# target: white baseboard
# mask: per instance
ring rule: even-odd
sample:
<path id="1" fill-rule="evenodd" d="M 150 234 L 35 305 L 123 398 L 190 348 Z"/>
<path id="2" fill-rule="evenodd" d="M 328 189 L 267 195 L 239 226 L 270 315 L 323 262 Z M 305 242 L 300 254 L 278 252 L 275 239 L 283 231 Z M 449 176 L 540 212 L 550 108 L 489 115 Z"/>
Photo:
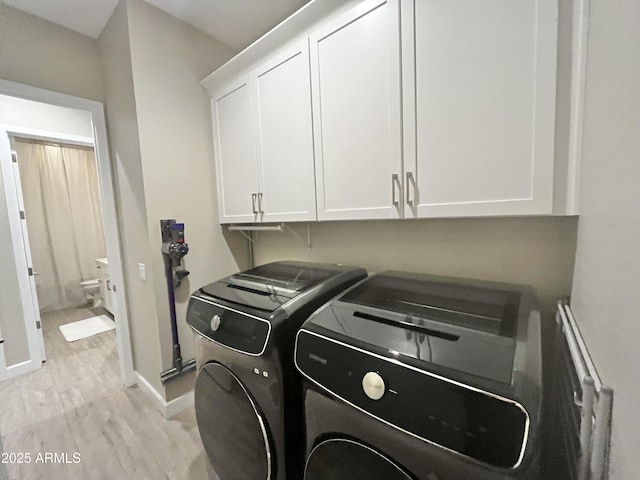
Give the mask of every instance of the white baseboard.
<path id="1" fill-rule="evenodd" d="M 194 405 L 194 391 L 192 390 L 166 403 L 165 414 L 165 418 L 170 418 L 176 415 L 186 409 Z"/>
<path id="2" fill-rule="evenodd" d="M 194 392 L 192 391 L 186 393 L 179 397 L 168 402 L 161 395 L 142 375 L 135 371 L 136 384 L 152 401 L 154 405 L 162 414 L 166 418 L 170 418 L 174 416 L 194 404 Z"/>

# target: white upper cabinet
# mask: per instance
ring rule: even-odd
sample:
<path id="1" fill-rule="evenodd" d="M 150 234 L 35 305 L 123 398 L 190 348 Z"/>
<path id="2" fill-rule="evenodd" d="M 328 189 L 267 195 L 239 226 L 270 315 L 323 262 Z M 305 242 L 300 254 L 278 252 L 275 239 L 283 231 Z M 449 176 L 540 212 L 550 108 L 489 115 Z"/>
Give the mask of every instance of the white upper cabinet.
<path id="1" fill-rule="evenodd" d="M 407 9 L 403 10 L 403 44 L 405 179 L 408 184 L 405 217 L 475 216 L 490 215 L 551 214 L 552 210 L 554 179 L 554 146 L 558 13 L 557 0 L 417 0 L 406 2 Z"/>
<path id="2" fill-rule="evenodd" d="M 258 188 L 258 174 L 251 86 L 249 76 L 247 75 L 230 83 L 212 98 L 214 141 L 216 153 L 216 166 L 221 223 L 240 222 L 254 222 L 258 220 L 257 198 Z"/>
<path id="3" fill-rule="evenodd" d="M 201 82 L 213 96 L 214 130 L 222 223 L 409 218 L 578 214 L 582 104 L 584 79 L 587 16 L 580 2 L 561 3 L 556 0 L 323 0 L 306 6 Z"/>
<path id="4" fill-rule="evenodd" d="M 308 43 L 305 37 L 304 41 L 258 67 L 253 74 L 254 97 L 258 138 L 258 154 L 260 169 L 259 209 L 261 213 L 262 221 L 307 221 L 316 219 L 315 185 L 311 109 L 311 99 Z"/>
<path id="5" fill-rule="evenodd" d="M 343 219 L 397 218 L 402 214 L 400 184 L 402 163 L 401 156 L 401 125 L 399 11 L 397 0 L 384 1 L 376 0 L 364 2 L 356 8 L 329 21 L 311 34 L 310 40 L 317 202 L 318 220 Z"/>
<path id="6" fill-rule="evenodd" d="M 270 59 L 247 74 L 224 86 L 213 99 L 214 138 L 216 153 L 221 223 L 249 223 L 279 221 L 307 221 L 316 219 L 314 166 L 308 43 L 306 39 L 282 53 Z"/>

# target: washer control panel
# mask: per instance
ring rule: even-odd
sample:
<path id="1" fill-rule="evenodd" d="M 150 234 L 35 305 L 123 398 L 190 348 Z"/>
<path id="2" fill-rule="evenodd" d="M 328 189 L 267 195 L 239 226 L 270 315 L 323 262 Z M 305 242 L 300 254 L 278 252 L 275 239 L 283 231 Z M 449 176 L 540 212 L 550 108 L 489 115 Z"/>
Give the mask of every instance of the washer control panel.
<path id="1" fill-rule="evenodd" d="M 496 467 L 515 468 L 519 465 L 526 445 L 530 418 L 521 405 L 513 401 L 440 377 L 408 364 L 389 351 L 388 357 L 368 350 L 344 343 L 321 334 L 303 329 L 299 331 L 296 342 L 295 363 L 299 371 L 316 385 L 370 415 L 418 437 Z"/>
<path id="2" fill-rule="evenodd" d="M 250 355 L 259 355 L 263 353 L 267 345 L 270 329 L 270 324 L 267 320 L 257 318 L 212 302 L 194 295 L 190 299 L 187 314 L 187 323 L 195 330 L 206 338 L 215 342 Z"/>

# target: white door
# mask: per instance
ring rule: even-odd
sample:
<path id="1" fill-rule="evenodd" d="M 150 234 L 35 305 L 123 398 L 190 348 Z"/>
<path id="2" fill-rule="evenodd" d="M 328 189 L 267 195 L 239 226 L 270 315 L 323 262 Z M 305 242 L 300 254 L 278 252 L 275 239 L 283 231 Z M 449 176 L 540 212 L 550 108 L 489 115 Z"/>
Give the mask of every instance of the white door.
<path id="1" fill-rule="evenodd" d="M 259 209 L 262 213 L 262 221 L 307 221 L 316 220 L 315 188 L 309 59 L 308 43 L 306 39 L 297 45 L 256 68 L 253 75 L 254 99 L 258 140 L 258 154 L 260 169 Z"/>
<path id="2" fill-rule="evenodd" d="M 406 209 L 406 215 L 419 217 L 536 214 L 552 214 L 557 46 L 557 0 L 415 0 L 411 10 L 416 17 L 402 23 L 412 26 L 403 33 L 410 35 L 415 34 L 414 40 L 403 38 L 403 58 L 411 59 L 416 64 L 404 66 L 405 94 L 415 97 L 416 112 L 405 112 L 405 145 L 413 149 L 405 158 L 405 169 L 411 183 L 409 193 L 410 209 Z"/>
<path id="3" fill-rule="evenodd" d="M 20 176 L 19 165 L 13 137 L 10 137 L 14 186 L 20 212 L 20 224 L 26 259 L 28 265 L 30 294 L 32 300 L 34 316 L 38 332 L 38 342 L 40 346 L 41 356 L 42 361 L 46 361 L 46 353 L 41 325 L 40 310 L 37 292 L 37 277 L 39 273 L 33 269 L 33 263 L 27 225 L 22 189 L 22 185 Z"/>
<path id="4" fill-rule="evenodd" d="M 42 331 L 39 327 L 39 311 L 33 278 L 29 271 L 32 266 L 28 260 L 30 253 L 25 247 L 26 231 L 23 231 L 23 223 L 21 219 L 20 195 L 16 187 L 19 178 L 15 177 L 15 170 L 9 135 L 6 131 L 0 129 L 0 241 L 4 253 L 0 257 L 0 321 L 0 381 L 41 368 L 43 357 L 43 344 Z"/>
<path id="5" fill-rule="evenodd" d="M 251 86 L 249 74 L 228 85 L 212 98 L 214 139 L 216 155 L 216 167 L 221 223 L 246 222 L 255 222 L 260 220 L 258 210 L 258 173 Z"/>
<path id="6" fill-rule="evenodd" d="M 319 220 L 344 219 L 393 218 L 402 217 L 402 206 L 399 182 L 402 177 L 399 17 L 398 0 L 373 0 L 364 2 L 355 9 L 323 26 L 310 36 L 316 178 Z"/>

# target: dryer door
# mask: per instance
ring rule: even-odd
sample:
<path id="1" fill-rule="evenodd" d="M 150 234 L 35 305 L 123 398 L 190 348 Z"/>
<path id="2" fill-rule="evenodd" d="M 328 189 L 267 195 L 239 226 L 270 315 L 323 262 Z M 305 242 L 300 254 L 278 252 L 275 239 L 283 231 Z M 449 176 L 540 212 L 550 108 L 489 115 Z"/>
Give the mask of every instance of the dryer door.
<path id="1" fill-rule="evenodd" d="M 384 455 L 365 445 L 352 440 L 344 439 L 330 439 L 319 443 L 311 452 L 306 464 L 304 480 L 344 480 L 367 479 L 404 480 L 413 480 L 411 476 L 401 467 Z"/>
<path id="2" fill-rule="evenodd" d="M 224 366 L 215 362 L 209 362 L 201 369 L 196 380 L 195 393 L 195 408 L 199 431 L 206 452 L 215 471 L 221 480 L 268 480 L 274 478 L 273 471 L 272 450 L 265 420 L 249 392 L 234 373 Z"/>

